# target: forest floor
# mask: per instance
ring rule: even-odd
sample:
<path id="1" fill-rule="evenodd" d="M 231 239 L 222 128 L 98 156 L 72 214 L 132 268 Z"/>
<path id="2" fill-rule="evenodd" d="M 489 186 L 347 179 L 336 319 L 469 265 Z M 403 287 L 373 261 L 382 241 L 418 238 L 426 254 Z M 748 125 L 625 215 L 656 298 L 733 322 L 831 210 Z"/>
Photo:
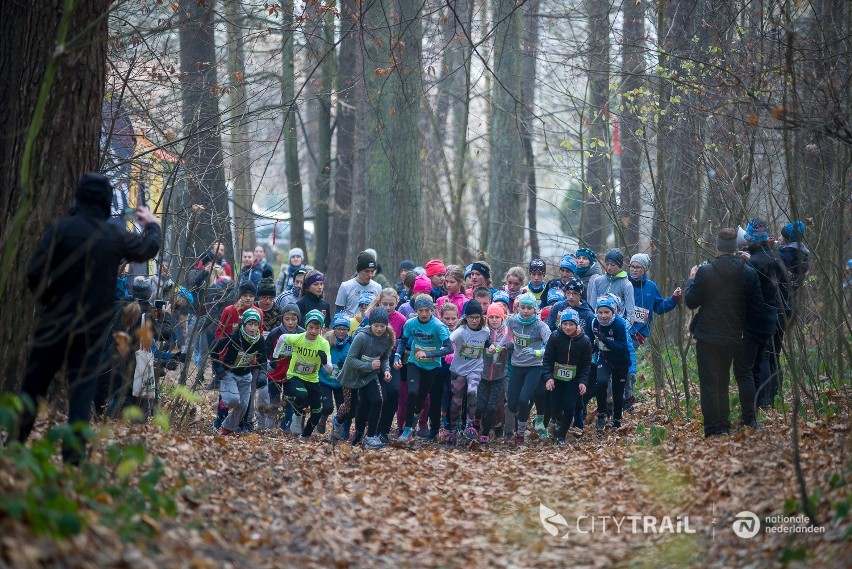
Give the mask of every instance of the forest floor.
<path id="1" fill-rule="evenodd" d="M 93 513 L 83 533 L 64 541 L 34 536 L 23 522 L 0 516 L 0 567 L 213 567 L 217 568 L 286 567 L 649 567 L 848 567 L 852 556 L 852 437 L 848 413 L 801 423 L 801 465 L 820 533 L 808 531 L 801 518 L 767 524 L 766 516 L 799 515 L 800 494 L 792 457 L 790 417 L 773 410 L 765 419 L 765 431 L 741 431 L 729 437 L 704 440 L 699 420 L 671 419 L 648 403 L 627 418 L 624 432 L 587 430 L 564 449 L 544 440 L 519 448 L 501 442 L 480 450 L 426 443 L 372 450 L 316 440 L 301 442 L 292 435 L 269 431 L 221 437 L 210 429 L 215 399 L 210 391 L 194 410 L 195 418 L 183 429 L 165 432 L 157 426 L 111 423 L 93 455 L 95 461 L 107 442 L 144 439 L 149 453 L 165 463 L 164 487 L 179 485 L 177 516 L 145 520 L 152 537 L 125 542 Z M 732 529 L 736 515 L 744 510 L 754 512 L 761 521 L 760 533 L 751 538 L 738 537 Z M 2 461 L 0 475 L 6 485 L 21 477 Z"/>

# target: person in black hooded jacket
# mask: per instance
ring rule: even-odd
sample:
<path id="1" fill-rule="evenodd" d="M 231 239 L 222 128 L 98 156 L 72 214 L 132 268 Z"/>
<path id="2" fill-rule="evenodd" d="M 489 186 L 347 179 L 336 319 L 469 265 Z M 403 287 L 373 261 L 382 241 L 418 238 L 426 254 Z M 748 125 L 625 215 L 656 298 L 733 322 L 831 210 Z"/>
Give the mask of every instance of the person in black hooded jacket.
<path id="1" fill-rule="evenodd" d="M 28 437 L 36 420 L 37 399 L 44 398 L 56 373 L 67 359 L 69 394 L 69 423 L 88 422 L 106 335 L 112 319 L 118 268 L 122 260 L 144 262 L 154 257 L 159 250 L 162 232 L 155 215 L 146 207 L 137 207 L 136 220 L 143 229 L 141 234 L 131 233 L 109 222 L 113 192 L 109 179 L 99 174 L 87 172 L 79 181 L 71 214 L 58 220 L 43 234 L 28 268 L 28 285 L 43 308 L 35 332 L 20 394 L 29 398 L 20 419 L 16 438 L 23 443 Z M 76 441 L 63 441 L 63 459 L 79 464 L 84 455 L 84 441 L 78 436 Z"/>
<path id="2" fill-rule="evenodd" d="M 691 309 L 701 308 L 689 325 L 696 340 L 696 354 L 700 387 L 700 398 L 706 437 L 730 434 L 729 388 L 731 364 L 735 364 L 735 375 L 739 390 L 743 424 L 753 424 L 755 420 L 755 386 L 738 367 L 748 360 L 739 355 L 748 323 L 757 320 L 768 310 L 764 302 L 757 273 L 735 252 L 737 234 L 735 229 L 725 228 L 718 233 L 716 243 L 720 256 L 693 268 L 685 287 L 684 300 L 687 307 Z M 747 365 L 749 370 L 753 359 Z"/>

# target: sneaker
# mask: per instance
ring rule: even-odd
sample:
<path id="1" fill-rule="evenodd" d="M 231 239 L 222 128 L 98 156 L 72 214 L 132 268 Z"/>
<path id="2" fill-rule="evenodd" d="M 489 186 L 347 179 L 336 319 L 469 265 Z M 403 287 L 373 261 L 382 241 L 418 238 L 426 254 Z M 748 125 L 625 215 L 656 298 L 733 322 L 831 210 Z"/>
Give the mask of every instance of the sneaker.
<path id="1" fill-rule="evenodd" d="M 630 397 L 625 399 L 623 403 L 624 408 L 631 407 L 633 407 L 637 402 L 635 395 Z"/>
<path id="2" fill-rule="evenodd" d="M 430 432 L 428 428 L 421 428 L 419 429 L 418 429 L 415 436 L 422 439 L 429 438 Z"/>
<path id="3" fill-rule="evenodd" d="M 604 415 L 599 415 L 596 420 L 595 427 L 597 431 L 603 431 L 606 425 L 606 416 Z"/>
<path id="4" fill-rule="evenodd" d="M 447 437 L 446 441 L 448 445 L 455 445 L 457 441 L 457 433 L 454 431 L 447 433 Z"/>
<path id="5" fill-rule="evenodd" d="M 481 436 L 480 437 L 480 444 L 483 445 L 487 445 L 490 443 L 490 439 L 488 436 L 484 435 L 483 435 Z"/>
<path id="6" fill-rule="evenodd" d="M 572 427 L 568 430 L 573 436 L 578 437 L 578 438 L 583 436 L 583 429 L 582 429 L 578 427 Z"/>
<path id="7" fill-rule="evenodd" d="M 299 436 L 299 441 L 302 442 L 306 442 L 310 440 L 312 436 L 303 434 Z"/>
<path id="8" fill-rule="evenodd" d="M 221 435 L 226 436 L 235 433 L 235 431 L 230 430 L 223 427 L 221 427 L 219 431 Z"/>
<path id="9" fill-rule="evenodd" d="M 742 427 L 745 428 L 751 429 L 757 431 L 762 431 L 764 430 L 764 426 L 759 423 L 759 422 L 755 420 L 750 423 L 746 424 L 743 424 Z"/>
<path id="10" fill-rule="evenodd" d="M 469 440 L 473 441 L 479 439 L 479 432 L 472 426 L 468 426 L 463 432 L 463 436 Z"/>
<path id="11" fill-rule="evenodd" d="M 533 427 L 537 434 L 542 438 L 547 438 L 547 430 L 544 425 L 544 421 L 542 416 L 536 416 L 534 420 Z"/>
<path id="12" fill-rule="evenodd" d="M 557 438 L 556 441 L 556 445 L 562 447 L 566 446 L 566 440 L 563 438 Z"/>
<path id="13" fill-rule="evenodd" d="M 437 435 L 437 441 L 442 443 L 447 441 L 449 436 L 449 432 L 445 427 L 441 427 Z"/>
<path id="14" fill-rule="evenodd" d="M 621 421 L 613 421 L 612 424 L 615 430 L 621 429 L 622 425 Z"/>
<path id="15" fill-rule="evenodd" d="M 221 428 L 221 425 L 223 421 L 223 419 L 219 417 L 218 417 L 213 420 L 213 421 L 212 425 L 214 430 L 217 430 Z"/>
<path id="16" fill-rule="evenodd" d="M 279 424 L 279 428 L 286 433 L 290 433 L 291 425 L 291 421 L 286 420 L 282 420 Z"/>
<path id="17" fill-rule="evenodd" d="M 514 438 L 514 442 L 516 446 L 522 446 L 524 443 L 524 435 L 522 434 L 516 434 Z"/>
<path id="18" fill-rule="evenodd" d="M 351 445 L 354 446 L 358 445 L 362 440 L 364 434 L 363 431 L 361 432 L 356 431 L 353 436 L 350 442 Z"/>
<path id="19" fill-rule="evenodd" d="M 332 431 L 330 436 L 331 440 L 339 440 L 343 439 L 343 427 L 337 420 L 335 414 L 332 418 Z M 326 430 L 323 426 L 323 432 Z M 319 427 L 317 430 L 319 431 Z"/>
<path id="20" fill-rule="evenodd" d="M 398 442 L 403 443 L 407 443 L 411 442 L 412 438 L 412 429 L 408 427 L 405 427 L 402 432 L 398 439 Z"/>
<path id="21" fill-rule="evenodd" d="M 385 445 L 389 444 L 390 442 L 388 435 L 384 433 L 381 433 L 377 435 L 381 442 Z"/>
<path id="22" fill-rule="evenodd" d="M 386 446 L 378 436 L 374 436 L 372 437 L 366 437 L 364 443 L 367 448 L 377 449 Z"/>
<path id="23" fill-rule="evenodd" d="M 320 434 L 325 434 L 326 430 L 326 425 L 328 417 L 327 415 L 322 415 L 318 424 L 317 423 L 316 431 Z"/>

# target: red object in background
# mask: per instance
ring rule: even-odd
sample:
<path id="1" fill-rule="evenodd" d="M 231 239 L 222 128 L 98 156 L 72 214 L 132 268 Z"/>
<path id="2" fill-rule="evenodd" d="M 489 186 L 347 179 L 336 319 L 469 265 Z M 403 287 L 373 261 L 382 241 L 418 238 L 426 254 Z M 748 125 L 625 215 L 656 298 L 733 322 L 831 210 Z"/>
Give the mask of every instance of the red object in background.
<path id="1" fill-rule="evenodd" d="M 619 123 L 617 117 L 611 115 L 612 131 L 612 139 L 613 151 L 615 155 L 621 155 L 620 134 Z"/>

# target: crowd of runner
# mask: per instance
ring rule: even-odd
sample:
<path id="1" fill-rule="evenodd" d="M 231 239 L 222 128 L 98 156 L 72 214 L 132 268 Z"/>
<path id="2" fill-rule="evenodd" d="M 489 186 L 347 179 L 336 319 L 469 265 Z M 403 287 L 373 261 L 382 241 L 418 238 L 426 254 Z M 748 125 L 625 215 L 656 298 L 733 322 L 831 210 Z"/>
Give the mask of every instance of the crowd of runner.
<path id="1" fill-rule="evenodd" d="M 178 286 L 169 278 L 170 267 L 164 262 L 159 275 L 119 281 L 117 296 L 121 301 L 108 351 L 115 362 L 100 380 L 96 408 L 105 413 L 128 404 L 150 405 L 152 379 L 140 378 L 139 365 L 175 369 L 183 362 L 214 373 L 206 387 L 220 392 L 214 428 L 221 436 L 258 429 L 280 429 L 306 440 L 319 437 L 379 448 L 394 440 L 404 444 L 414 440 L 487 445 L 499 440 L 522 445 L 531 436 L 564 445 L 568 432 L 580 437 L 586 425 L 589 402 L 596 401 L 589 419 L 597 430 L 618 429 L 637 403 L 635 392 L 637 352 L 646 349 L 653 317 L 676 309 L 685 293 L 678 286 L 665 298 L 650 278 L 651 258 L 642 252 L 627 259 L 618 248 L 601 256 L 584 247 L 563 256 L 551 279 L 541 258 L 494 276 L 488 263 L 479 260 L 463 267 L 433 259 L 420 266 L 410 260 L 401 262 L 393 285 L 379 272 L 375 251 L 366 249 L 356 257 L 353 277 L 339 285 L 333 307 L 325 298 L 325 275 L 304 264 L 304 251 L 294 247 L 278 275 L 266 261 L 263 247 L 242 251 L 238 270 L 224 261 L 222 244 L 214 243 Z M 734 369 L 737 380 L 754 383 L 755 406 L 770 407 L 780 390 L 783 323 L 809 265 L 801 221 L 784 226 L 780 242 L 771 245 L 765 223 L 752 219 L 741 236 L 746 246 L 736 256 L 754 267 L 760 280 L 761 309 L 772 325 L 751 331 L 755 349 L 744 356 L 752 360 Z M 153 363 L 129 357 L 120 348 L 122 333 L 138 348 L 151 350 Z M 695 270 L 685 285 L 687 306 L 695 295 Z M 743 411 L 743 426 L 761 428 L 754 413 Z"/>

